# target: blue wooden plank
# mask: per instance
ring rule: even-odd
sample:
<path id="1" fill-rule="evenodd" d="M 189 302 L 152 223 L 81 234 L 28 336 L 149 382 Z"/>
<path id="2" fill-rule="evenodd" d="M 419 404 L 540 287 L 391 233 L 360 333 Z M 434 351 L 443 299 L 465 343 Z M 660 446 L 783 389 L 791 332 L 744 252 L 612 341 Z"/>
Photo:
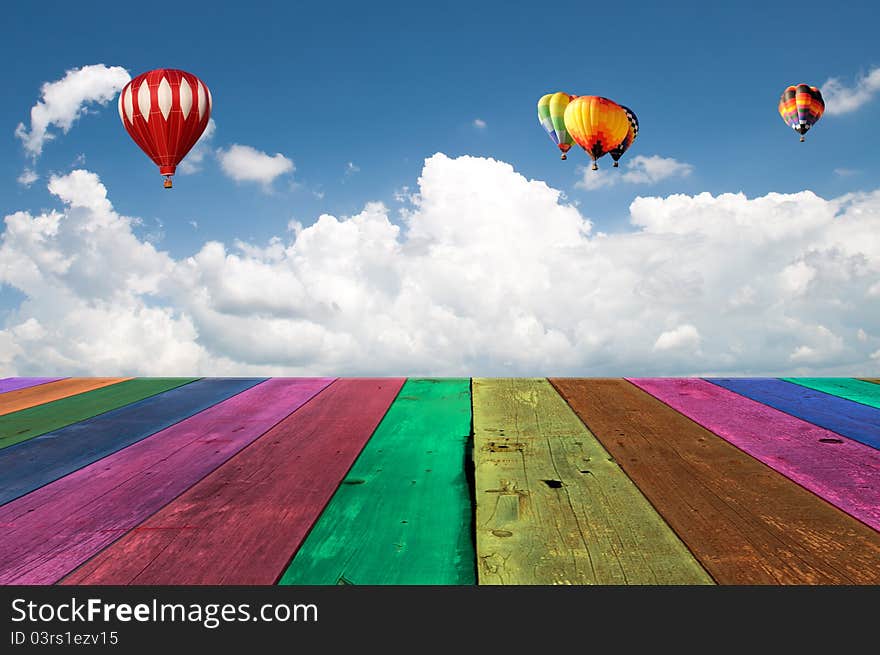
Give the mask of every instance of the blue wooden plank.
<path id="1" fill-rule="evenodd" d="M 81 422 L 70 425 L 9 447 L 0 451 L 0 504 L 4 504 L 200 412 L 265 380 L 265 378 L 210 378 L 196 381 Z"/>
<path id="2" fill-rule="evenodd" d="M 710 382 L 806 421 L 880 450 L 880 409 L 778 379 L 754 378 L 706 378 Z"/>

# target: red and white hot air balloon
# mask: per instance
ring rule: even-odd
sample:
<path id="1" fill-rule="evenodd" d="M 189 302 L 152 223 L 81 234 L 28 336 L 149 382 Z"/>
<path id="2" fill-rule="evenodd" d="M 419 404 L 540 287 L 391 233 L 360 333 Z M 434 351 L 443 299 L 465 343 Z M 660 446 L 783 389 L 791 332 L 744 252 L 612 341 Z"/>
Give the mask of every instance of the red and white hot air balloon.
<path id="1" fill-rule="evenodd" d="M 120 117 L 127 132 L 135 142 L 159 167 L 160 174 L 165 176 L 164 188 L 172 188 L 171 177 L 175 174 L 176 167 L 196 143 L 206 128 L 210 117 L 212 101 L 210 92 L 205 84 L 194 75 L 178 69 L 155 69 L 142 74 L 131 80 L 121 91 L 118 103 Z"/>

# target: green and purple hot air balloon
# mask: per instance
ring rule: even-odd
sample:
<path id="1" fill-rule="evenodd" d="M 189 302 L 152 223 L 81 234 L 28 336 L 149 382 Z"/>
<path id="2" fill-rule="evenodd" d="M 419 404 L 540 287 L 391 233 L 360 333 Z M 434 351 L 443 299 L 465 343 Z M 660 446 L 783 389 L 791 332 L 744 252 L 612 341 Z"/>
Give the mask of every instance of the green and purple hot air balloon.
<path id="1" fill-rule="evenodd" d="M 558 92 L 543 95 L 538 102 L 538 114 L 539 122 L 562 153 L 561 160 L 568 159 L 566 154 L 573 144 L 573 140 L 566 127 L 564 119 L 565 110 L 572 99 L 576 97 L 563 92 Z"/>

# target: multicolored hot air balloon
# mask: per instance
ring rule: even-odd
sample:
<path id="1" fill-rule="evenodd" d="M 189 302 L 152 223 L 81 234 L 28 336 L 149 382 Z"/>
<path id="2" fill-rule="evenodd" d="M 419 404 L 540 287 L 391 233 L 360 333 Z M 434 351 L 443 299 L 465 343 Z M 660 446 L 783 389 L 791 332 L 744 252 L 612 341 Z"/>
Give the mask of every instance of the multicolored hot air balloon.
<path id="1" fill-rule="evenodd" d="M 778 109 L 781 116 L 785 123 L 791 127 L 801 135 L 800 142 L 806 141 L 804 135 L 821 117 L 824 112 L 825 106 L 820 90 L 816 87 L 805 84 L 800 84 L 796 86 L 789 86 L 783 92 L 779 102 Z"/>
<path id="2" fill-rule="evenodd" d="M 176 69 L 156 69 L 142 74 L 130 81 L 121 91 L 118 103 L 120 117 L 127 132 L 135 142 L 159 167 L 160 174 L 165 176 L 164 187 L 172 188 L 171 177 L 175 174 L 176 167 L 196 143 L 206 128 L 211 114 L 212 98 L 207 86 L 195 75 Z"/>
<path id="3" fill-rule="evenodd" d="M 562 153 L 561 160 L 568 159 L 566 154 L 571 147 L 573 142 L 571 136 L 565 127 L 564 116 L 566 108 L 574 97 L 564 92 L 557 92 L 542 96 L 537 104 L 539 122 Z"/>
<path id="4" fill-rule="evenodd" d="M 625 112 L 630 125 L 626 136 L 623 141 L 609 152 L 614 162 L 613 167 L 619 167 L 618 161 L 632 144 L 638 134 L 639 128 L 638 120 L 634 112 L 626 106 L 619 105 Z"/>
<path id="5" fill-rule="evenodd" d="M 596 160 L 622 143 L 627 134 L 630 124 L 625 111 L 616 103 L 606 98 L 597 96 L 580 96 L 571 101 L 566 108 L 564 116 L 565 126 L 574 141 L 584 149 L 593 161 L 592 170 L 599 170 Z"/>

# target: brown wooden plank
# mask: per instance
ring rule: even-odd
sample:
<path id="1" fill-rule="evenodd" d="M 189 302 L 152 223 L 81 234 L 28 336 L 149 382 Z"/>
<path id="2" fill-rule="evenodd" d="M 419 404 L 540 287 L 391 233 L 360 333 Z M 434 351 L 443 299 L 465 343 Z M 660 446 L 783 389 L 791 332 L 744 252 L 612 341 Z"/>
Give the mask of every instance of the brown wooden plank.
<path id="1" fill-rule="evenodd" d="M 546 380 L 542 379 L 477 379 L 473 380 L 476 531 L 479 583 L 484 585 L 563 584 L 709 584 L 713 581 L 689 551 Z"/>
<path id="2" fill-rule="evenodd" d="M 554 379 L 550 381 L 717 581 L 726 584 L 880 584 L 880 533 L 854 519 L 623 379 Z"/>

